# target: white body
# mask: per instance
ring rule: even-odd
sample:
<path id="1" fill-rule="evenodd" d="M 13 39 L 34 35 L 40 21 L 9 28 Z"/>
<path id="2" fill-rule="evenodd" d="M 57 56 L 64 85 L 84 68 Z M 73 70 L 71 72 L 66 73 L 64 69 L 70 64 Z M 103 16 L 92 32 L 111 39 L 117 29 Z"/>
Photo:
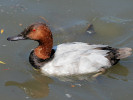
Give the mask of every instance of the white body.
<path id="1" fill-rule="evenodd" d="M 56 51 L 54 57 L 51 61 L 47 63 L 42 67 L 41 68 L 41 72 L 48 75 L 53 75 L 62 76 L 78 74 L 84 74 L 89 73 L 98 72 L 101 67 L 103 67 L 107 68 L 111 67 L 111 65 L 109 61 L 105 56 L 107 56 L 107 50 L 99 50 L 94 48 L 101 47 L 105 47 L 108 45 L 90 45 L 86 43 L 76 42 L 72 42 L 74 43 L 69 43 L 61 44 L 57 46 Z"/>

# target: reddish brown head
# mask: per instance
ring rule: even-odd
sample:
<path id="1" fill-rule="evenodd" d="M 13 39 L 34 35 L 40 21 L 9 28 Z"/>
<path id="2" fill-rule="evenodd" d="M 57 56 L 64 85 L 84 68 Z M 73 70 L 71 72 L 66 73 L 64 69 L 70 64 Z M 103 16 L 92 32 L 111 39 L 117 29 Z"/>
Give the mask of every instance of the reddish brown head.
<path id="1" fill-rule="evenodd" d="M 37 23 L 33 24 L 24 29 L 24 31 L 19 34 L 19 35 L 7 38 L 7 40 L 12 41 L 22 40 L 29 39 L 34 40 L 39 42 L 39 46 L 34 50 L 36 56 L 37 56 L 42 59 L 46 59 L 50 57 L 51 52 L 53 44 L 52 32 L 50 30 L 46 24 L 42 23 Z"/>
<path id="2" fill-rule="evenodd" d="M 41 23 L 36 23 L 34 24 L 33 24 L 27 28 L 28 30 L 28 32 L 27 37 L 33 40 L 36 40 L 41 42 L 42 41 L 45 39 L 47 40 L 48 38 L 52 38 L 52 34 L 50 30 L 46 25 L 47 24 Z M 24 31 L 25 31 L 25 30 L 24 29 Z M 27 30 L 26 29 L 26 31 L 27 31 Z"/>

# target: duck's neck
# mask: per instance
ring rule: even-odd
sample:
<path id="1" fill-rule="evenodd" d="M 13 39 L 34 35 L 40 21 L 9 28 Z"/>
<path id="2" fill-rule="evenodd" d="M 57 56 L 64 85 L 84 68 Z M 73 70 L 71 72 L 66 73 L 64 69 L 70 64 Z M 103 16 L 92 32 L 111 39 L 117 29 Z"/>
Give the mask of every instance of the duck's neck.
<path id="1" fill-rule="evenodd" d="M 51 52 L 53 45 L 53 39 L 51 38 L 47 39 L 46 39 L 39 41 L 39 45 L 34 51 L 35 55 L 39 58 L 41 59 L 45 59 L 50 58 Z"/>

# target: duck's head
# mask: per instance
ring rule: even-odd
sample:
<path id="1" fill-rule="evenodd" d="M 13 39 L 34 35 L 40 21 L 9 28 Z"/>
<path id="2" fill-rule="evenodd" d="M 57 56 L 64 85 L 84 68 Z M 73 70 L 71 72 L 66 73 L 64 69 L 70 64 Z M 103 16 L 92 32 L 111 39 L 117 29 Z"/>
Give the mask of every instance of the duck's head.
<path id="1" fill-rule="evenodd" d="M 52 32 L 50 30 L 46 24 L 42 23 L 37 23 L 33 24 L 24 29 L 24 31 L 23 31 L 19 34 L 15 36 L 9 37 L 6 39 L 9 41 L 13 41 L 24 40 L 28 39 L 37 41 L 39 42 L 39 46 L 38 47 L 34 49 L 34 52 L 37 57 L 42 59 L 46 59 L 50 57 L 53 44 Z"/>
<path id="2" fill-rule="evenodd" d="M 49 27 L 45 25 L 47 24 L 41 23 L 35 23 L 31 25 L 26 28 L 19 34 L 15 36 L 9 37 L 7 39 L 8 41 L 12 41 L 25 40 L 29 39 L 32 40 L 39 41 L 40 42 L 45 41 L 45 43 L 47 39 L 47 41 L 52 38 L 52 34 L 49 28 L 47 28 Z"/>

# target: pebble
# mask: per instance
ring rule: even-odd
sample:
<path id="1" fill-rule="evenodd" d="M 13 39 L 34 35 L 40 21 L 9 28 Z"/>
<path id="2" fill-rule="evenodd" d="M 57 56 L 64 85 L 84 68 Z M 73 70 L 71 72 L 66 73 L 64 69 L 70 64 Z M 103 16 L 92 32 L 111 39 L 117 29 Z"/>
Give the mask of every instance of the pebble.
<path id="1" fill-rule="evenodd" d="M 69 94 L 64 94 L 69 98 L 73 97 Z"/>
<path id="2" fill-rule="evenodd" d="M 27 99 L 31 98 L 27 96 L 28 97 L 24 97 Z"/>
<path id="3" fill-rule="evenodd" d="M 7 45 L 2 45 L 4 47 Z"/>

